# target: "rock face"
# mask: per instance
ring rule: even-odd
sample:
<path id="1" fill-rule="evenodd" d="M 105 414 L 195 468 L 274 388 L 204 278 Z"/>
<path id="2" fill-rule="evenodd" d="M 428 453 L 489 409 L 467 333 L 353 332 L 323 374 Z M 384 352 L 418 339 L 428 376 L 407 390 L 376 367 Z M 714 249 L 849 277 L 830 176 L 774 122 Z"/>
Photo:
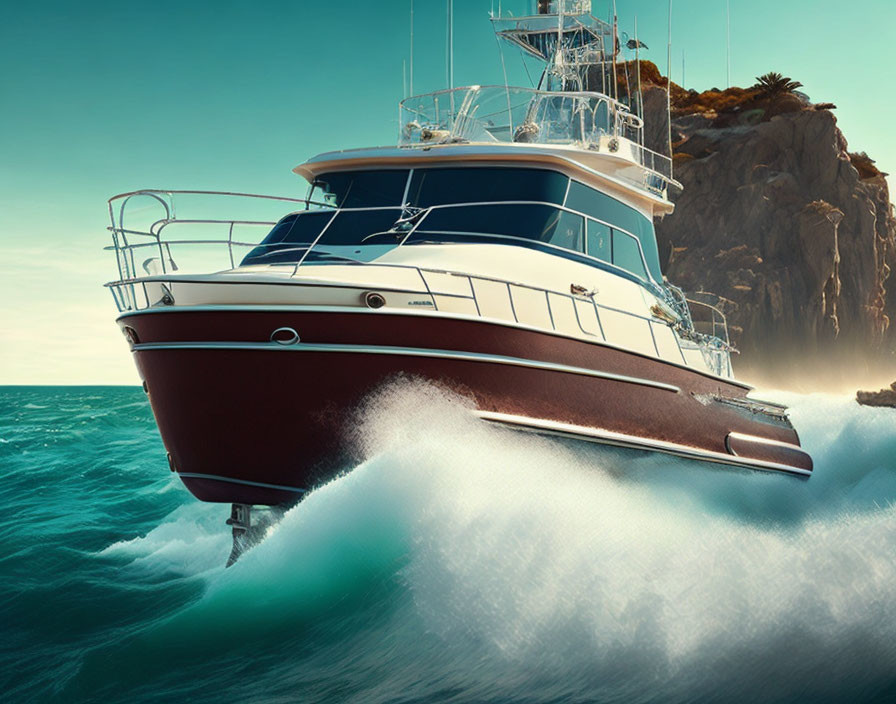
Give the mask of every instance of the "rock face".
<path id="1" fill-rule="evenodd" d="M 672 136 L 676 178 L 686 189 L 676 196 L 676 212 L 656 225 L 667 278 L 689 292 L 710 291 L 722 297 L 733 343 L 742 351 L 741 366 L 769 368 L 819 361 L 853 364 L 857 357 L 868 367 L 882 364 L 896 370 L 896 325 L 890 326 L 896 312 L 896 295 L 886 290 L 891 267 L 896 263 L 896 225 L 886 180 L 866 155 L 851 155 L 830 106 L 813 106 L 803 97 L 790 93 L 768 108 L 718 113 L 675 111 Z M 654 86 L 645 93 L 646 124 L 660 125 L 647 134 L 648 147 L 668 154 L 664 90 Z"/>
<path id="2" fill-rule="evenodd" d="M 857 395 L 858 404 L 875 407 L 885 407 L 896 408 L 896 382 L 894 382 L 889 389 L 884 389 L 879 392 L 858 391 Z"/>

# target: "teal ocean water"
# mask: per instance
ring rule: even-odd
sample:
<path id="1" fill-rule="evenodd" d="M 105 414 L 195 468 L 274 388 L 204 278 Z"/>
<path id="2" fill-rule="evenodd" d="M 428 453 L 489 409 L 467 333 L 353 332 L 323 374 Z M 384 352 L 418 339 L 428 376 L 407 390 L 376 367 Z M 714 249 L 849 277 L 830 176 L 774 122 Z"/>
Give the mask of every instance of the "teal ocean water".
<path id="1" fill-rule="evenodd" d="M 0 689 L 3 701 L 113 702 L 700 702 L 895 701 L 896 681 L 896 412 L 862 408 L 842 397 L 781 395 L 818 466 L 810 481 L 708 468 L 679 460 L 570 445 L 484 426 L 433 389 L 398 388 L 379 399 L 362 431 L 370 459 L 309 496 L 233 567 L 226 570 L 228 507 L 197 503 L 169 471 L 148 403 L 138 388 L 6 388 L 0 389 Z"/>

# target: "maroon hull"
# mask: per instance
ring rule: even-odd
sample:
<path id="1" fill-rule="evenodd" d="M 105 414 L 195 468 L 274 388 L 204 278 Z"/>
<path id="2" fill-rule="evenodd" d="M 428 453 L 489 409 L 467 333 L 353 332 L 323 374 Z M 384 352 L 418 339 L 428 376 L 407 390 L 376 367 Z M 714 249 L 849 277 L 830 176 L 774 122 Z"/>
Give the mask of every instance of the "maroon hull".
<path id="1" fill-rule="evenodd" d="M 201 500 L 253 504 L 274 504 L 297 500 L 300 493 L 363 459 L 352 435 L 355 411 L 370 393 L 398 374 L 432 380 L 474 400 L 481 412 L 598 430 L 603 434 L 647 439 L 664 447 L 687 447 L 743 465 L 750 460 L 810 471 L 811 459 L 796 448 L 798 436 L 783 415 L 744 407 L 747 387 L 652 358 L 580 340 L 478 320 L 366 311 L 350 312 L 288 310 L 240 311 L 193 311 L 172 308 L 122 316 L 119 322 L 129 334 L 171 462 L 191 491 Z M 290 327 L 301 335 L 301 343 L 287 346 L 269 342 L 273 330 Z"/>

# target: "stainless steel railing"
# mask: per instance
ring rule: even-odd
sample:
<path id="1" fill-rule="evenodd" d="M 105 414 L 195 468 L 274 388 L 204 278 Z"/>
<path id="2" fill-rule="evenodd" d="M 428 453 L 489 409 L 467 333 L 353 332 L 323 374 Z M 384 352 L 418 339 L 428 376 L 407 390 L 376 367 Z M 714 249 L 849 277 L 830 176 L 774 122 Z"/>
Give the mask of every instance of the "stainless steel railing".
<path id="1" fill-rule="evenodd" d="M 711 370 L 722 376 L 730 374 L 730 353 L 725 317 L 718 308 L 701 301 L 686 301 L 678 288 L 669 287 L 679 298 L 681 304 L 673 306 L 680 317 L 678 322 L 657 316 L 651 317 L 600 303 L 583 289 L 572 287 L 569 292 L 553 290 L 521 282 L 450 270 L 376 261 L 368 261 L 320 247 L 317 241 L 286 246 L 281 242 L 262 244 L 261 239 L 279 222 L 284 203 L 302 210 L 314 208 L 335 215 L 342 210 L 307 200 L 225 192 L 189 191 L 138 191 L 113 198 L 110 202 L 112 245 L 105 249 L 115 251 L 119 267 L 119 279 L 108 284 L 120 312 L 144 309 L 172 302 L 170 283 L 208 282 L 208 278 L 198 279 L 184 273 L 183 248 L 199 247 L 203 253 L 201 271 L 210 273 L 204 255 L 210 248 L 226 252 L 219 268 L 210 271 L 224 272 L 239 269 L 239 252 L 266 249 L 283 254 L 294 254 L 297 265 L 288 260 L 284 265 L 293 267 L 290 277 L 298 277 L 302 265 L 325 262 L 410 272 L 421 284 L 418 292 L 407 282 L 391 291 L 425 294 L 434 310 L 440 311 L 440 300 L 467 300 L 479 317 L 486 317 L 484 301 L 476 289 L 486 283 L 504 288 L 511 320 L 517 324 L 527 324 L 518 299 L 524 290 L 543 300 L 547 323 L 544 327 L 558 333 L 570 332 L 557 322 L 564 317 L 563 306 L 575 322 L 573 333 L 612 344 L 603 319 L 607 313 L 622 314 L 645 325 L 645 336 L 657 357 L 661 355 L 656 329 L 671 326 L 677 333 L 674 337 L 683 362 L 688 363 L 681 341 L 699 346 Z M 175 197 L 181 195 L 217 198 L 262 199 L 277 208 L 277 216 L 269 220 L 250 218 L 222 218 L 178 217 Z M 226 237 L 173 239 L 164 237 L 172 225 L 184 225 L 196 228 L 211 226 L 219 232 L 226 231 Z M 145 225 L 124 226 L 127 209 L 139 197 L 146 197 L 151 207 L 137 210 L 144 216 Z M 465 281 L 467 293 L 448 290 L 433 283 L 441 274 Z M 422 220 L 422 215 L 407 232 L 393 233 L 402 236 L 398 246 L 407 239 Z M 589 330 L 581 316 L 587 312 L 593 315 L 593 329 Z M 141 252 L 157 255 L 142 261 L 143 273 L 138 268 Z M 238 231 L 253 231 L 256 235 L 242 239 L 235 236 Z M 346 288 L 368 288 L 361 283 L 346 282 Z M 394 207 L 350 210 L 402 210 Z M 700 310 L 696 320 L 692 319 L 691 310 Z"/>
<path id="2" fill-rule="evenodd" d="M 629 160 L 643 168 L 642 176 L 619 175 L 633 184 L 661 195 L 671 186 L 680 187 L 673 177 L 673 163 L 671 158 L 648 149 L 638 143 L 644 123 L 622 104 L 606 95 L 590 92 L 551 91 L 494 85 L 455 88 L 407 98 L 401 102 L 399 143 L 402 147 L 462 142 L 576 146 L 584 150 L 604 152 Z"/>

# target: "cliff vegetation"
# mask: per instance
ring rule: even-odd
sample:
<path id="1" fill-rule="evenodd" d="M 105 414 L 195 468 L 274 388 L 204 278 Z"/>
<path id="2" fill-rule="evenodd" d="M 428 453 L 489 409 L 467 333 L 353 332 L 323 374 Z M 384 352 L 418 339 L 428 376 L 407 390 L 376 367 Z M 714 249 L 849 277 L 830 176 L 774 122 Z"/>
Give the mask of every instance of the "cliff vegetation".
<path id="1" fill-rule="evenodd" d="M 672 83 L 672 149 L 676 177 L 686 188 L 673 196 L 677 210 L 656 225 L 667 278 L 689 291 L 718 293 L 736 345 L 741 351 L 740 367 L 789 370 L 823 364 L 837 375 L 848 367 L 878 368 L 892 379 L 896 372 L 896 297 L 889 275 L 896 261 L 896 223 L 886 177 L 867 153 L 851 151 L 836 121 L 833 103 L 813 103 L 797 82 L 781 74 L 765 74 L 752 87 L 693 91 Z M 668 123 L 666 119 L 666 81 L 653 63 L 643 61 L 640 66 L 647 125 L 647 147 L 669 153 Z M 621 89 L 637 74 L 631 63 L 620 75 Z"/>

